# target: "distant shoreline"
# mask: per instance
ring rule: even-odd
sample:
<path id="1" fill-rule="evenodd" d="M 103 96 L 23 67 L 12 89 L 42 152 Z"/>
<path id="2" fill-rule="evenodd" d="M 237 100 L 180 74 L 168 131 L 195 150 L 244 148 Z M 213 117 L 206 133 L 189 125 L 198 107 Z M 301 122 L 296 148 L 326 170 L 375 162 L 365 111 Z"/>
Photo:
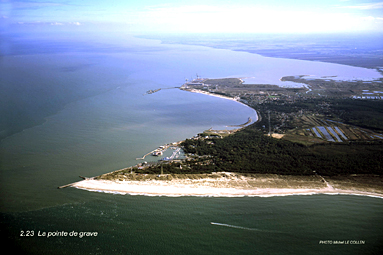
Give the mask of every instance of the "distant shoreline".
<path id="1" fill-rule="evenodd" d="M 277 196 L 304 195 L 320 194 L 341 195 L 356 195 L 383 198 L 383 190 L 379 187 L 359 182 L 352 183 L 345 181 L 339 181 L 333 180 L 323 181 L 319 176 L 287 176 L 260 174 L 254 175 L 249 177 L 242 174 L 223 172 L 221 173 L 207 174 L 202 178 L 196 179 L 189 175 L 164 175 L 162 179 L 155 177 L 144 180 L 101 180 L 89 179 L 78 182 L 71 185 L 73 187 L 89 191 L 122 194 L 156 196 L 168 196 L 172 197 L 185 196 L 231 197 L 241 197 L 245 196 L 252 197 L 256 196 L 260 197 Z"/>

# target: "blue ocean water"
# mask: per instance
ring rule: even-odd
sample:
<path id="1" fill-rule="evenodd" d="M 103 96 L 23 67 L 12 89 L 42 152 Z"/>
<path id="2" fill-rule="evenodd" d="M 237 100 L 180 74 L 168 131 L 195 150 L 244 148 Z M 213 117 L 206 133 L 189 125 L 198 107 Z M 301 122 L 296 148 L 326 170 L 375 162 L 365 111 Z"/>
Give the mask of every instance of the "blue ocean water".
<path id="1" fill-rule="evenodd" d="M 310 254 L 373 254 L 381 248 L 383 220 L 381 216 L 383 204 L 381 199 L 368 197 L 323 195 L 257 198 L 157 197 L 116 195 L 88 192 L 71 188 L 58 190 L 58 186 L 79 180 L 78 175 L 93 176 L 139 163 L 135 160 L 160 145 L 185 139 L 212 127 L 225 129 L 227 125 L 246 123 L 248 117 L 256 118 L 256 111 L 233 101 L 168 88 L 150 95 L 144 95 L 147 90 L 180 86 L 184 81 L 197 73 L 203 77 L 215 78 L 228 77 L 251 77 L 259 82 L 278 82 L 281 75 L 307 74 L 332 75 L 338 71 L 340 75 L 354 74 L 377 76 L 374 70 L 313 62 L 266 58 L 253 54 L 182 45 L 164 45 L 157 41 L 130 38 L 117 46 L 93 43 L 93 47 L 86 47 L 76 42 L 55 44 L 48 40 L 22 40 L 13 44 L 9 53 L 0 57 L 1 108 L 0 174 L 1 186 L 1 235 L 13 249 L 32 254 L 306 254 L 309 249 Z M 97 236 L 78 238 L 67 236 L 47 238 L 37 234 L 45 232 L 97 232 Z M 321 245 L 320 240 L 363 240 L 366 244 L 354 245 Z M 34 236 L 19 236 L 32 231 Z"/>

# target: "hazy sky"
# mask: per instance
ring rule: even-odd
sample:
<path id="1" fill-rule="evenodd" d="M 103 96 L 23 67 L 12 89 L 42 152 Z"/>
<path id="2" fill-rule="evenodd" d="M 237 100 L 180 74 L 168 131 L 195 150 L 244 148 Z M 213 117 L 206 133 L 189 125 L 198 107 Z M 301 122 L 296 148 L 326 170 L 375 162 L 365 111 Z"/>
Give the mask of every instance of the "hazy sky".
<path id="1" fill-rule="evenodd" d="M 216 32 L 244 32 L 255 33 L 259 32 L 282 33 L 339 32 L 362 31 L 383 32 L 383 0 L 377 0 L 237 0 L 233 1 L 219 0 L 161 0 L 55 0 L 0 0 L 0 15 L 1 29 L 14 24 L 21 26 L 68 26 L 99 27 L 104 29 L 121 30 L 128 32 L 137 33 L 157 32 L 161 33 L 168 32 L 184 33 L 193 32 L 209 33 Z"/>

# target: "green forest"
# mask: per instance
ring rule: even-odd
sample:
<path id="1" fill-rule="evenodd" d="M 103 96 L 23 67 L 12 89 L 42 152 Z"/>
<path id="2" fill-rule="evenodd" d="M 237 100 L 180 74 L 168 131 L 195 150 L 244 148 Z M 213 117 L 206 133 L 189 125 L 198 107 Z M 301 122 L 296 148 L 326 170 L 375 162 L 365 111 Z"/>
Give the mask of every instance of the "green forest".
<path id="1" fill-rule="evenodd" d="M 265 135 L 260 131 L 253 124 L 234 134 L 225 138 L 197 139 L 187 139 L 181 145 L 185 152 L 192 156 L 181 162 L 165 162 L 142 169 L 134 169 L 135 173 L 156 174 L 161 173 L 161 167 L 164 174 L 198 174 L 224 171 L 253 174 L 308 175 L 318 174 L 328 176 L 332 176 L 356 174 L 371 174 L 382 175 L 383 141 L 354 141 L 346 143 L 331 143 L 308 146 L 284 140 L 275 139 Z"/>
<path id="2" fill-rule="evenodd" d="M 358 142 L 321 144 L 314 145 L 307 147 L 306 146 L 288 141 L 275 139 L 264 135 L 252 125 L 233 135 L 222 139 L 193 140 L 189 139 L 182 144 L 185 152 L 200 155 L 209 155 L 210 164 L 204 165 L 205 159 L 200 159 L 190 166 L 197 171 L 204 169 L 208 171 L 223 171 L 249 173 L 264 173 L 298 175 L 312 175 L 314 170 L 319 174 L 331 176 L 335 175 L 352 174 L 382 174 L 383 142 L 379 141 Z"/>
<path id="3" fill-rule="evenodd" d="M 187 139 L 180 145 L 189 158 L 179 162 L 164 162 L 146 167 L 142 169 L 133 169 L 137 173 L 158 174 L 162 172 L 166 174 L 196 174 L 226 171 L 230 172 L 290 175 L 312 175 L 316 173 L 327 176 L 332 176 L 356 174 L 370 174 L 381 175 L 383 168 L 382 164 L 383 158 L 383 140 L 356 140 L 339 143 L 320 143 L 309 145 L 270 137 L 266 135 L 264 126 L 268 125 L 266 117 L 260 121 L 244 128 L 234 134 L 221 138 L 217 136 L 209 136 L 210 138 L 204 140 L 205 135 L 200 135 L 200 139 Z M 380 99 L 375 101 L 369 100 L 336 99 L 322 98 L 307 98 L 288 103 L 281 100 L 257 105 L 257 110 L 264 113 L 269 110 L 273 112 L 295 112 L 301 110 L 310 111 L 351 124 L 376 130 L 382 130 L 383 124 L 383 103 Z"/>
<path id="4" fill-rule="evenodd" d="M 295 113 L 301 110 L 308 111 L 326 116 L 331 119 L 341 120 L 343 123 L 379 131 L 383 130 L 383 100 L 367 100 L 345 99 L 323 98 L 300 98 L 292 102 L 288 102 L 282 99 L 275 101 L 270 101 L 260 104 L 253 105 L 253 107 L 263 114 L 262 116 L 266 116 L 267 111 L 271 111 L 271 114 L 276 113 Z M 262 125 L 269 125 L 265 117 L 261 121 Z M 279 123 L 279 120 L 271 118 L 271 123 L 274 124 Z M 286 128 L 295 128 L 292 126 L 286 126 Z"/>

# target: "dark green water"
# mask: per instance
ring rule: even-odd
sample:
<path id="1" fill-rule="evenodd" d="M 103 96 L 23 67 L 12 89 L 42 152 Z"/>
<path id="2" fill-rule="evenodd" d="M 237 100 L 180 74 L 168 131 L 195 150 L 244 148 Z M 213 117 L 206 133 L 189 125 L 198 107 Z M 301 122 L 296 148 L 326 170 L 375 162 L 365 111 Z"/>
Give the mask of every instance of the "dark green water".
<path id="1" fill-rule="evenodd" d="M 259 197 L 248 198 L 166 197 L 129 196 L 93 193 L 73 189 L 65 192 L 78 193 L 86 197 L 88 201 L 69 204 L 33 211 L 8 214 L 2 214 L 2 229 L 7 230 L 2 238 L 22 250 L 32 254 L 377 254 L 383 247 L 382 241 L 383 223 L 382 216 L 383 204 L 381 199 L 355 196 L 331 195 L 294 196 L 265 198 Z M 319 243 L 326 240 L 337 241 L 362 241 L 366 244 L 331 244 L 325 245 Z M 55 237 L 38 236 L 38 232 L 67 232 L 68 236 Z M 72 231 L 77 232 L 97 232 L 97 236 L 80 237 L 69 236 Z M 34 230 L 34 237 L 20 237 L 21 231 Z"/>

